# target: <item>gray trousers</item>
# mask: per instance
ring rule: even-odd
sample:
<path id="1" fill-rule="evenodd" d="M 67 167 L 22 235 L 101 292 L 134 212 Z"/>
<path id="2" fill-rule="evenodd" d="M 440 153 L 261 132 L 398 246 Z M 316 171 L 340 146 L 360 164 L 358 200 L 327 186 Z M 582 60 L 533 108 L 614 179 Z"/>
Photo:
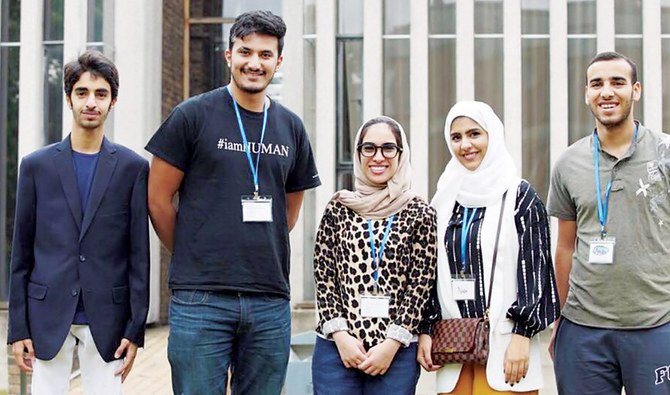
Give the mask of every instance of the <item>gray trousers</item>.
<path id="1" fill-rule="evenodd" d="M 559 395 L 620 395 L 623 387 L 628 395 L 670 395 L 670 323 L 655 328 L 634 330 L 603 329 L 578 325 L 562 317 L 555 342 L 555 354 L 554 365 Z"/>

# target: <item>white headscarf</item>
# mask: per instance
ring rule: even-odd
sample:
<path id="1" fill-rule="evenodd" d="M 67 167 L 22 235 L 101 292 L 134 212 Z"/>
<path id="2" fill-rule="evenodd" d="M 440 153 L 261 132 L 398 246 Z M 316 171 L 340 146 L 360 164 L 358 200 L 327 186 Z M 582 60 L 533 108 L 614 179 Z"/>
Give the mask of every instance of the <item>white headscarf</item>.
<path id="1" fill-rule="evenodd" d="M 381 118 L 396 125 L 400 132 L 402 145 L 402 152 L 399 156 L 399 162 L 395 174 L 386 184 L 376 184 L 369 180 L 361 166 L 360 156 L 355 146 L 353 152 L 354 174 L 355 178 L 355 191 L 343 190 L 336 192 L 333 198 L 365 217 L 373 219 L 382 219 L 398 212 L 411 200 L 417 195 L 411 191 L 411 178 L 410 151 L 406 135 L 401 125 L 391 117 L 382 116 L 372 118 L 364 123 L 359 129 L 354 140 L 354 145 L 358 144 L 364 126 L 371 120 Z"/>
<path id="2" fill-rule="evenodd" d="M 466 207 L 487 207 L 482 228 L 481 248 L 485 264 L 491 262 L 498 219 L 500 213 L 502 197 L 505 191 L 516 189 L 520 181 L 517 169 L 512 158 L 505 147 L 503 125 L 490 106 L 482 102 L 470 101 L 462 101 L 455 104 L 448 113 L 444 131 L 446 141 L 452 156 L 438 182 L 436 193 L 430 203 L 437 210 L 438 224 L 438 278 L 451 278 L 444 240 L 444 236 L 456 202 Z M 465 116 L 475 121 L 488 133 L 488 147 L 484 157 L 478 168 L 472 171 L 462 165 L 453 151 L 449 142 L 452 122 L 457 118 Z M 439 280 L 438 291 L 443 317 L 454 316 L 446 310 L 454 312 L 457 308 L 454 301 L 444 295 L 451 295 L 449 281 Z M 513 223 L 515 193 L 508 193 L 505 206 L 513 209 L 506 208 L 504 214 L 507 223 Z M 502 242 L 498 254 L 512 259 L 516 259 L 513 245 Z M 452 308 L 448 309 L 449 304 Z"/>

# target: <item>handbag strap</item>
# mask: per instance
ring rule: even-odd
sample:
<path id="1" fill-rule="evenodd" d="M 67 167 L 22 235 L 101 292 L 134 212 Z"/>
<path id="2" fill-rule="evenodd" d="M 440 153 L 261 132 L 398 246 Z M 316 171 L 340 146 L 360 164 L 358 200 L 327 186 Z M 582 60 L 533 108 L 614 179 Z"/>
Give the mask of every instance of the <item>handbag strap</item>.
<path id="1" fill-rule="evenodd" d="M 485 318 L 488 322 L 489 309 L 491 300 L 492 289 L 495 271 L 499 241 L 501 231 L 501 227 L 507 192 L 506 190 L 502 197 L 501 207 L 500 212 L 497 230 L 494 251 L 493 250 L 492 266 L 490 280 L 489 292 L 485 309 Z"/>

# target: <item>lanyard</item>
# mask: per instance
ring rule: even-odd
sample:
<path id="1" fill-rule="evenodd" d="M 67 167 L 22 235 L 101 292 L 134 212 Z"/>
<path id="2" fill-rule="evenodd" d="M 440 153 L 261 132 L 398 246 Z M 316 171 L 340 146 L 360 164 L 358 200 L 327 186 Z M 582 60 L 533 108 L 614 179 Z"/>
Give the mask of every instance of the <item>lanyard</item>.
<path id="1" fill-rule="evenodd" d="M 261 149 L 266 128 L 267 114 L 267 108 L 264 102 L 263 107 L 263 117 L 261 135 L 259 143 L 259 147 L 255 167 L 252 159 L 250 146 L 247 139 L 242 120 L 236 100 L 230 89 L 230 86 L 227 86 L 228 91 L 232 97 L 238 125 L 244 146 L 249 165 L 252 172 L 254 185 L 254 196 L 258 198 L 259 187 L 258 174 L 259 162 L 262 149 Z"/>
<path id="2" fill-rule="evenodd" d="M 601 225 L 601 239 L 605 239 L 607 236 L 606 225 L 608 214 L 609 201 L 612 184 L 612 178 L 609 179 L 606 188 L 604 202 L 601 193 L 599 157 L 599 151 L 600 145 L 597 130 L 594 130 L 593 137 L 594 163 L 594 173 L 596 192 L 598 217 Z M 639 124 L 636 124 L 632 145 L 637 140 L 638 128 Z"/>
<path id="3" fill-rule="evenodd" d="M 373 266 L 374 270 L 373 274 L 373 278 L 376 284 L 374 284 L 378 287 L 379 268 L 379 264 L 382 259 L 386 243 L 387 243 L 390 232 L 391 226 L 394 220 L 395 215 L 393 215 L 388 218 L 387 223 L 380 246 L 378 253 L 375 245 L 372 227 L 372 221 L 368 218 L 368 231 L 369 235 L 371 252 L 371 256 L 373 261 Z"/>
<path id="4" fill-rule="evenodd" d="M 461 269 L 460 273 L 463 277 L 465 272 L 466 266 L 466 251 L 467 235 L 472 224 L 477 211 L 476 207 L 468 219 L 468 209 L 466 206 L 464 209 L 462 229 L 461 230 Z"/>

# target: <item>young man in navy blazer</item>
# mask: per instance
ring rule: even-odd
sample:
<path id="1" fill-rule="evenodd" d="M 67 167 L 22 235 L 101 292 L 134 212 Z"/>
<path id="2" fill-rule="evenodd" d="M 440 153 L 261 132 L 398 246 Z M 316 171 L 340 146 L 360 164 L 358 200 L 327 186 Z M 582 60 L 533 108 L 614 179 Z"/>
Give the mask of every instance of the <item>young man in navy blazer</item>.
<path id="1" fill-rule="evenodd" d="M 122 382 L 130 372 L 138 347 L 143 346 L 145 321 L 148 312 L 149 270 L 147 199 L 147 161 L 129 149 L 111 142 L 104 137 L 104 121 L 116 102 L 118 90 L 118 71 L 112 62 L 97 51 L 89 50 L 64 67 L 64 88 L 68 105 L 72 109 L 73 121 L 71 134 L 62 141 L 43 148 L 23 158 L 20 167 L 12 255 L 9 306 L 9 340 L 17 364 L 23 371 L 32 372 L 32 392 L 38 394 L 67 394 L 74 349 L 77 345 L 85 393 L 120 394 Z"/>

